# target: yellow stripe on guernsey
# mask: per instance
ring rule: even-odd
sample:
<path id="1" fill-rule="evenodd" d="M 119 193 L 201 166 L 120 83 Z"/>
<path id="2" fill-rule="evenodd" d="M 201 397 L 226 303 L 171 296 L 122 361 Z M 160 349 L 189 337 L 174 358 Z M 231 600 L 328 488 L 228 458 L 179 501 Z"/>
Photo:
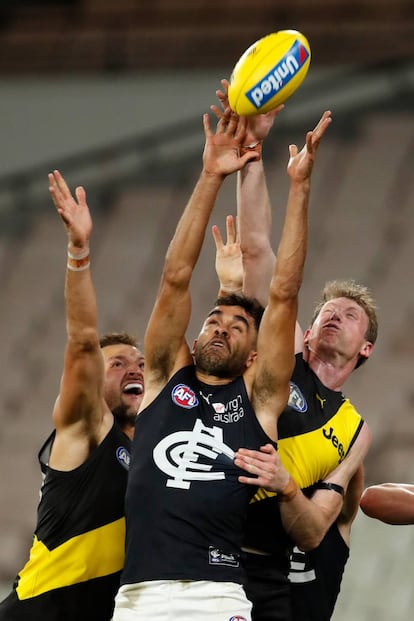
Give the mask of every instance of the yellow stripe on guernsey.
<path id="1" fill-rule="evenodd" d="M 324 478 L 339 465 L 346 455 L 358 431 L 362 419 L 347 399 L 346 399 L 334 416 L 322 427 L 291 437 L 282 438 L 278 440 L 278 451 L 283 465 L 296 481 L 300 488 L 305 488 Z M 277 495 L 260 488 L 251 502 L 259 501 Z"/>
<path id="2" fill-rule="evenodd" d="M 17 592 L 19 599 L 27 599 L 55 589 L 72 585 L 96 578 L 102 577 L 120 571 L 124 566 L 125 517 L 116 521 L 72 538 L 55 549 L 50 550 L 40 541 L 35 536 L 31 550 L 29 560 L 21 572 Z"/>

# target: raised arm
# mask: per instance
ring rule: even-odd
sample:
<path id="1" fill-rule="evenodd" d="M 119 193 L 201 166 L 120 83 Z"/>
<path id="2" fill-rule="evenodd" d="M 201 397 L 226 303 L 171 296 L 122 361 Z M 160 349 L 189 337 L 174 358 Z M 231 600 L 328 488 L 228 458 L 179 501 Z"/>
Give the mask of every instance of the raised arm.
<path id="1" fill-rule="evenodd" d="M 407 525 L 414 524 L 414 485 L 410 484 L 396 483 L 384 483 L 368 487 L 363 493 L 360 503 L 362 511 L 368 516 L 379 520 L 385 523 L 393 525 Z"/>
<path id="2" fill-rule="evenodd" d="M 218 122 L 216 132 L 212 132 L 208 115 L 204 115 L 203 120 L 206 141 L 203 156 L 203 166 L 200 176 L 190 199 L 182 215 L 167 252 L 159 290 L 153 311 L 146 330 L 145 343 L 146 362 L 145 367 L 145 396 L 140 409 L 152 401 L 175 371 L 192 361 L 191 353 L 185 339 L 185 334 L 190 318 L 191 303 L 189 287 L 192 274 L 203 244 L 206 228 L 220 188 L 226 176 L 240 169 L 248 161 L 256 157 L 256 153 L 250 153 L 240 156 L 239 149 L 244 139 L 246 121 L 227 111 Z"/>
<path id="3" fill-rule="evenodd" d="M 290 157 L 287 170 L 290 180 L 290 187 L 284 223 L 269 291 L 269 299 L 259 330 L 256 365 L 252 387 L 252 399 L 256 414 L 268 433 L 273 424 L 273 434 L 269 436 L 274 437 L 275 413 L 280 413 L 287 401 L 289 389 L 289 382 L 294 365 L 295 335 L 299 290 L 301 285 L 307 246 L 308 216 L 308 207 L 310 191 L 310 179 L 318 145 L 331 121 L 330 112 L 325 112 L 315 130 L 308 132 L 305 145 L 299 153 L 296 145 L 290 145 L 289 149 Z M 248 369 L 248 377 L 252 376 Z"/>
<path id="4" fill-rule="evenodd" d="M 259 158 L 250 162 L 239 171 L 237 183 L 237 202 L 238 226 L 243 256 L 244 274 L 243 291 L 247 296 L 254 297 L 265 307 L 267 303 L 269 287 L 273 271 L 275 256 L 271 246 L 271 207 L 261 155 L 263 142 L 268 135 L 273 125 L 275 119 L 284 106 L 282 105 L 274 110 L 267 113 L 248 117 L 245 141 L 243 148 L 244 152 L 250 149 L 257 151 Z M 222 90 L 215 91 L 222 107 L 212 106 L 214 113 L 219 117 L 228 104 L 227 96 L 228 86 L 228 80 L 221 80 Z"/>
<path id="5" fill-rule="evenodd" d="M 92 229 L 92 222 L 86 199 L 85 190 L 81 187 L 76 188 L 75 199 L 59 171 L 49 174 L 50 193 L 57 211 L 65 226 L 68 240 L 68 253 L 65 286 L 65 297 L 67 340 L 64 359 L 64 366 L 59 395 L 53 411 L 53 421 L 57 431 L 49 464 L 56 469 L 72 469 L 84 461 L 88 454 L 92 443 L 99 442 L 112 422 L 112 416 L 103 398 L 104 365 L 97 328 L 97 318 L 96 299 L 90 271 L 89 242 Z"/>

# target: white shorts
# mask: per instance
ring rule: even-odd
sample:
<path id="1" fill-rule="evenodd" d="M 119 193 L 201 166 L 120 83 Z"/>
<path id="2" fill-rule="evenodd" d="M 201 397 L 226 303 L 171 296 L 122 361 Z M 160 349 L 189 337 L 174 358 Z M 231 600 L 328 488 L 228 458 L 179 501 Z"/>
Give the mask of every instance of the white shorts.
<path id="1" fill-rule="evenodd" d="M 162 580 L 123 585 L 119 590 L 115 600 L 115 607 L 113 621 L 251 621 L 251 605 L 242 586 L 238 584 L 229 582 L 195 581 Z"/>

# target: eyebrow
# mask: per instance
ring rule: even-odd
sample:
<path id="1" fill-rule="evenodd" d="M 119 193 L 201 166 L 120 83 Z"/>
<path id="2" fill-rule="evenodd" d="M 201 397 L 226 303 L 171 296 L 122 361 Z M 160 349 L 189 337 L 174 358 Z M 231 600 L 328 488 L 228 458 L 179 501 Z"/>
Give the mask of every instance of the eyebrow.
<path id="1" fill-rule="evenodd" d="M 347 311 L 353 310 L 359 312 L 361 312 L 359 311 L 365 312 L 359 304 L 355 303 L 355 305 L 348 305 L 346 306 L 342 309 L 340 310 Z M 341 307 L 339 307 L 333 303 L 329 307 L 330 302 L 327 302 L 325 308 L 328 311 L 333 309 L 334 310 Z"/>
<path id="2" fill-rule="evenodd" d="M 248 321 L 244 316 L 236 314 L 237 315 L 233 315 L 233 320 L 239 321 L 243 323 L 246 327 L 248 330 L 250 327 L 250 325 Z M 222 311 L 218 309 L 214 309 L 208 314 L 207 318 L 208 318 L 215 315 L 223 315 Z"/>

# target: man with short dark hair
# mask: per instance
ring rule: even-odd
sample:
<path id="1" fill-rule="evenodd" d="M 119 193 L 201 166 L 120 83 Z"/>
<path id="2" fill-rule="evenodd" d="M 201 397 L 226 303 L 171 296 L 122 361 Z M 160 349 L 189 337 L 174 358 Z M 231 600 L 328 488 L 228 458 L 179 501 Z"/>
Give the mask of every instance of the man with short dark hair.
<path id="1" fill-rule="evenodd" d="M 256 487 L 244 484 L 244 476 L 257 474 L 248 465 L 241 471 L 237 451 L 241 447 L 267 451 L 275 445 L 277 419 L 286 402 L 294 358 L 294 337 L 298 297 L 306 251 L 308 190 L 306 185 L 296 184 L 293 175 L 276 267 L 271 280 L 268 302 L 258 329 L 253 302 L 242 297 L 219 298 L 204 322 L 194 347 L 190 348 L 185 338 L 191 311 L 190 280 L 202 246 L 207 225 L 219 190 L 227 176 L 258 156 L 244 147 L 246 121 L 227 110 L 219 121 L 215 134 L 211 130 L 208 116 L 204 115 L 205 143 L 202 172 L 180 220 L 167 252 L 159 291 L 145 336 L 145 394 L 137 420 L 126 500 L 127 527 L 125 567 L 115 605 L 114 621 L 203 619 L 208 620 L 250 619 L 250 604 L 243 590 L 244 576 L 240 555 L 247 507 Z M 316 147 L 330 121 L 328 114 L 314 137 L 309 133 L 306 149 L 299 155 L 294 145 L 290 146 L 291 169 L 310 176 Z M 282 495 L 289 483 L 286 471 L 271 473 L 272 486 Z M 254 486 L 265 485 L 265 478 L 254 479 Z"/>

